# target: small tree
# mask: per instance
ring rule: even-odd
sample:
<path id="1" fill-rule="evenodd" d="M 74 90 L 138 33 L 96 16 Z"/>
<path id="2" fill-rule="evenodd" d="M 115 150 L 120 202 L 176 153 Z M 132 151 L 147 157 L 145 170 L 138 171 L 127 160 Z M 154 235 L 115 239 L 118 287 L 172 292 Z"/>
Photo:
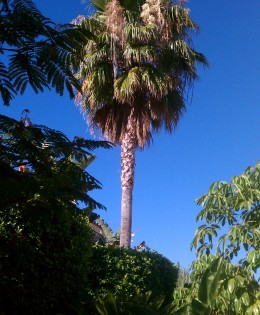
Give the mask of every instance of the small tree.
<path id="1" fill-rule="evenodd" d="M 216 182 L 211 185 L 207 194 L 197 199 L 197 204 L 203 206 L 203 210 L 197 215 L 197 220 L 205 220 L 207 223 L 200 226 L 192 243 L 191 248 L 195 247 L 199 255 L 203 253 L 209 253 L 214 247 L 214 239 L 223 228 L 228 228 L 228 232 L 224 234 L 219 238 L 216 249 L 218 254 L 228 257 L 232 260 L 234 256 L 238 256 L 243 248 L 245 252 L 245 256 L 239 262 L 243 268 L 257 272 L 260 266 L 260 161 L 256 166 L 247 168 L 245 172 L 240 176 L 233 177 L 230 184 L 225 182 Z"/>

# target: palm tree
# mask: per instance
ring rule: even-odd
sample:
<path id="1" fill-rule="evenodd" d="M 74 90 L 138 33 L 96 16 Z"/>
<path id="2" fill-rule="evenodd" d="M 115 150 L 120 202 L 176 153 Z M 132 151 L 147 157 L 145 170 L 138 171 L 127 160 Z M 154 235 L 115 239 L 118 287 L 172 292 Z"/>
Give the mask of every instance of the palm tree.
<path id="1" fill-rule="evenodd" d="M 84 60 L 76 76 L 82 83 L 82 91 L 76 95 L 76 100 L 91 126 L 100 130 L 102 134 L 112 142 L 121 145 L 121 180 L 122 188 L 120 246 L 125 247 L 130 247 L 132 218 L 132 196 L 134 181 L 135 157 L 136 148 L 143 148 L 151 142 L 153 132 L 158 132 L 162 127 L 171 133 L 178 123 L 185 109 L 185 98 L 187 90 L 193 83 L 197 76 L 196 70 L 197 64 L 207 65 L 205 57 L 200 53 L 196 52 L 191 46 L 190 32 L 198 29 L 198 25 L 190 18 L 188 10 L 179 5 L 166 0 L 92 0 L 96 10 L 94 15 L 80 19 L 80 27 L 93 33 L 93 38 L 87 41 L 82 50 Z"/>

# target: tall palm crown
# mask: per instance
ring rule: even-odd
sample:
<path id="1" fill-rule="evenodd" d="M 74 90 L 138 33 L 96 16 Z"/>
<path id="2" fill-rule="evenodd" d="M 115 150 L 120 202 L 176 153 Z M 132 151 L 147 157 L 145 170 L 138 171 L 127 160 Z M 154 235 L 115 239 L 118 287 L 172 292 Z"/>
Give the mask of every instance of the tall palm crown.
<path id="1" fill-rule="evenodd" d="M 197 77 L 196 68 L 198 63 L 206 65 L 206 60 L 204 56 L 194 50 L 191 46 L 190 32 L 198 29 L 197 24 L 190 18 L 188 10 L 167 0 L 120 0 L 95 0 L 91 2 L 96 6 L 96 12 L 92 17 L 82 18 L 80 23 L 81 27 L 92 32 L 93 38 L 87 42 L 83 50 L 84 61 L 81 66 L 77 76 L 82 82 L 82 92 L 77 95 L 77 100 L 86 115 L 91 126 L 98 127 L 109 140 L 120 145 L 122 150 L 121 157 L 122 204 L 121 219 L 121 246 L 129 247 L 130 243 L 132 203 L 132 195 L 134 175 L 135 151 L 137 147 L 142 148 L 151 141 L 153 131 L 158 132 L 162 127 L 171 132 L 177 124 L 185 109 L 185 93 Z"/>

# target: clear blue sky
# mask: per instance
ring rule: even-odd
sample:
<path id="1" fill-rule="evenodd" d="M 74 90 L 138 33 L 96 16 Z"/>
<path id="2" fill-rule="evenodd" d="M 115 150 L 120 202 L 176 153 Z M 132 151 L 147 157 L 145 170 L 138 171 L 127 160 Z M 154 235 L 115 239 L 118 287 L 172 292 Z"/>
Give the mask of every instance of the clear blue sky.
<path id="1" fill-rule="evenodd" d="M 179 261 L 183 267 L 188 267 L 195 256 L 190 252 L 189 246 L 197 226 L 195 218 L 200 209 L 194 202 L 195 198 L 205 193 L 212 182 L 218 180 L 229 180 L 234 175 L 240 175 L 247 166 L 255 164 L 260 157 L 260 44 L 259 40 L 260 34 L 260 0 L 240 1 L 231 0 L 223 1 L 190 0 L 187 6 L 191 8 L 191 15 L 201 28 L 200 34 L 194 40 L 195 48 L 206 55 L 210 64 L 210 69 L 199 69 L 200 80 L 195 84 L 192 102 L 174 134 L 168 135 L 163 133 L 155 136 L 153 145 L 137 154 L 133 212 L 133 230 L 135 234 L 133 246 L 145 240 L 148 246 L 163 254 L 175 262 Z M 67 96 L 60 97 L 51 92 L 35 95 L 29 89 L 24 96 L 16 98 L 8 109 L 1 106 L 1 113 L 19 119 L 23 109 L 27 108 L 31 110 L 30 117 L 34 123 L 43 124 L 62 131 L 71 138 L 75 135 L 91 138 L 84 120 L 78 109 Z M 89 172 L 103 184 L 103 189 L 91 195 L 107 207 L 107 212 L 100 212 L 101 216 L 117 231 L 120 220 L 120 149 L 116 148 L 111 150 L 97 150 L 97 160 L 88 168 Z M 78 15 L 88 13 L 87 4 L 83 4 L 78 0 L 35 1 L 42 13 L 58 23 L 69 22 Z"/>

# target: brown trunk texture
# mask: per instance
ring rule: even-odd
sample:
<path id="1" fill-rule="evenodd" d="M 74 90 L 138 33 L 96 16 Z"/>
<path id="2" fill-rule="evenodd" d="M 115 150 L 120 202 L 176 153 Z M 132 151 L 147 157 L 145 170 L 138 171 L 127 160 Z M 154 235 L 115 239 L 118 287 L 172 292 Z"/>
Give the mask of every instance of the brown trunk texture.
<path id="1" fill-rule="evenodd" d="M 120 239 L 120 247 L 128 248 L 131 246 L 132 212 L 132 198 L 134 182 L 135 159 L 136 141 L 136 137 L 134 125 L 134 120 L 133 122 L 130 115 L 130 119 L 128 120 L 127 129 L 123 139 L 121 143 L 121 185 L 122 189 L 121 210 L 121 216 Z"/>

